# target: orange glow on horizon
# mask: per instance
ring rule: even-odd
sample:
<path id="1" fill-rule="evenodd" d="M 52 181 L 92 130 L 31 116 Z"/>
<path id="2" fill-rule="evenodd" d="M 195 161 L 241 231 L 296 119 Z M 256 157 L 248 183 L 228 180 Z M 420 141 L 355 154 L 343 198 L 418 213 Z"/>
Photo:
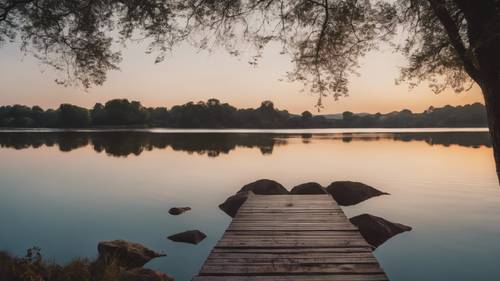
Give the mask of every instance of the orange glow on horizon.
<path id="1" fill-rule="evenodd" d="M 184 46 L 179 48 L 162 64 L 153 64 L 154 58 L 143 53 L 144 45 L 131 45 L 124 53 L 124 60 L 119 71 L 109 73 L 108 79 L 103 86 L 92 88 L 86 92 L 79 87 L 62 87 L 53 82 L 57 75 L 50 69 L 41 65 L 31 56 L 22 57 L 21 53 L 12 45 L 4 46 L 0 51 L 0 59 L 3 63 L 0 72 L 3 81 L 0 85 L 0 105 L 13 104 L 40 105 L 45 108 L 53 108 L 62 103 L 70 103 L 90 108 L 97 102 L 103 102 L 116 98 L 125 98 L 139 101 L 146 106 L 163 106 L 170 107 L 192 101 L 205 101 L 211 98 L 215 98 L 239 108 L 259 107 L 261 101 L 272 100 L 277 108 L 285 109 L 292 113 L 300 113 L 306 110 L 316 113 L 317 94 L 308 93 L 307 88 L 300 84 L 280 81 L 293 66 L 287 56 L 278 55 L 276 50 L 269 48 L 258 66 L 254 67 L 248 64 L 245 56 L 235 58 L 222 51 L 217 51 L 211 54 L 197 52 L 193 48 Z M 405 109 L 420 112 L 431 106 L 460 105 L 483 101 L 480 91 L 476 86 L 467 93 L 456 94 L 449 90 L 436 96 L 425 84 L 410 91 L 406 84 L 396 85 L 395 80 L 398 76 L 398 67 L 404 64 L 404 59 L 398 55 L 387 51 L 371 53 L 361 61 L 360 76 L 351 77 L 349 97 L 344 97 L 336 101 L 332 98 L 324 98 L 321 114 L 340 113 L 347 110 L 355 112 L 382 113 Z"/>

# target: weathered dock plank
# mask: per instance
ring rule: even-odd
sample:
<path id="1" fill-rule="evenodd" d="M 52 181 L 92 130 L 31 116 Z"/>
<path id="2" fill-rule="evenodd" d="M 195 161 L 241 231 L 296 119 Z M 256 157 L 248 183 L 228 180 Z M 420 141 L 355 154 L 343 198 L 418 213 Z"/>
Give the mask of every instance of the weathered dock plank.
<path id="1" fill-rule="evenodd" d="M 389 280 L 374 256 L 371 248 L 353 225 L 349 221 L 343 212 L 330 195 L 257 195 L 249 198 L 241 207 L 223 236 L 214 248 L 199 273 L 192 281 L 223 281 L 227 280 L 242 281 L 382 281 Z"/>

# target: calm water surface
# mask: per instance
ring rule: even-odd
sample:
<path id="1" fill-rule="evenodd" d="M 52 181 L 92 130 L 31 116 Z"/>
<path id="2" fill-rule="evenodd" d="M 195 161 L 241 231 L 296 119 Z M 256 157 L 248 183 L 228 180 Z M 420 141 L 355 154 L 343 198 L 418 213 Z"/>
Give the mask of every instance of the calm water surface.
<path id="1" fill-rule="evenodd" d="M 96 257 L 99 240 L 124 239 L 140 242 L 153 249 L 166 252 L 168 256 L 151 261 L 147 266 L 167 272 L 181 281 L 188 280 L 196 273 L 231 219 L 216 207 L 245 184 L 261 178 L 270 178 L 278 181 L 288 188 L 309 181 L 316 181 L 324 185 L 337 180 L 352 180 L 366 183 L 392 194 L 366 201 L 356 206 L 343 209 L 349 217 L 362 213 L 369 213 L 412 226 L 414 230 L 393 238 L 374 252 L 391 280 L 500 280 L 500 188 L 495 173 L 492 151 L 487 133 L 464 130 L 443 132 L 412 130 L 398 133 L 393 130 L 363 131 L 338 131 L 326 130 L 257 132 L 253 131 L 212 132 L 206 131 L 191 133 L 165 130 L 54 132 L 34 130 L 0 132 L 0 248 L 19 255 L 33 245 L 41 247 L 43 255 L 63 264 L 78 256 Z M 165 236 L 189 229 L 200 229 L 209 237 L 196 246 L 170 242 Z M 180 216 L 170 216 L 167 212 L 171 206 L 191 206 L 193 210 Z"/>

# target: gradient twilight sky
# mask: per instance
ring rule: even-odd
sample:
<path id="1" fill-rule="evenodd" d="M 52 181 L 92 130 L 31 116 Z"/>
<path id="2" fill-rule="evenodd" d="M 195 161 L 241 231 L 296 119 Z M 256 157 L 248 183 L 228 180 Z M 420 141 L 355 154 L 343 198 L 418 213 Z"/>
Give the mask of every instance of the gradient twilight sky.
<path id="1" fill-rule="evenodd" d="M 233 57 L 223 50 L 217 50 L 211 53 L 198 51 L 187 45 L 179 46 L 164 63 L 154 64 L 155 56 L 145 54 L 146 44 L 129 44 L 123 54 L 124 59 L 120 66 L 122 70 L 109 73 L 108 79 L 103 86 L 92 88 L 86 92 L 80 87 L 65 87 L 55 84 L 54 79 L 60 76 L 51 69 L 41 64 L 30 55 L 24 56 L 13 43 L 0 47 L 0 105 L 12 104 L 39 105 L 44 108 L 56 107 L 61 103 L 70 103 L 91 108 L 96 102 L 103 102 L 115 98 L 125 98 L 139 101 L 146 106 L 170 106 L 191 101 L 206 100 L 213 97 L 237 107 L 258 107 L 263 100 L 272 100 L 279 109 L 287 109 L 293 113 L 299 113 L 305 110 L 315 111 L 316 95 L 310 94 L 301 84 L 280 81 L 292 67 L 289 57 L 278 54 L 278 48 L 269 47 L 257 68 L 247 63 L 252 52 L 244 54 L 240 57 Z M 360 76 L 351 77 L 350 86 L 350 96 L 336 101 L 332 98 L 325 99 L 323 113 L 338 113 L 348 110 L 355 112 L 387 112 L 407 108 L 415 112 L 421 112 L 430 106 L 457 105 L 484 101 L 476 85 L 467 93 L 456 94 L 452 90 L 436 95 L 424 85 L 409 91 L 408 84 L 394 85 L 400 68 L 406 62 L 401 56 L 387 49 L 370 53 L 361 60 Z"/>

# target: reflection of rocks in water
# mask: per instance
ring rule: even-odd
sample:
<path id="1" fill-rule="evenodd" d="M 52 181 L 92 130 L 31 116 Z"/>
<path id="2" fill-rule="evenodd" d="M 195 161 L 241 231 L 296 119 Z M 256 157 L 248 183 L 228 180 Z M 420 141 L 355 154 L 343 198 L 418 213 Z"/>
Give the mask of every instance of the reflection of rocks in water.
<path id="1" fill-rule="evenodd" d="M 328 192 L 324 187 L 319 184 L 315 182 L 310 182 L 302 184 L 301 184 L 294 187 L 292 189 L 290 192 L 292 194 L 304 194 L 302 195 L 311 194 L 328 194 Z"/>
<path id="2" fill-rule="evenodd" d="M 332 195 L 335 200 L 339 205 L 346 206 L 354 205 L 364 201 L 370 198 L 382 195 L 387 195 L 388 193 L 383 192 L 365 184 L 359 182 L 343 181 L 337 181 L 332 183 L 326 188 L 328 192 Z"/>
<path id="3" fill-rule="evenodd" d="M 114 240 L 112 241 L 102 241 L 98 243 L 99 260 L 107 264 L 111 262 L 116 263 L 121 267 L 130 268 L 141 267 L 152 259 L 166 255 L 161 254 L 151 250 L 142 245 L 141 244 L 123 240 Z"/>
<path id="4" fill-rule="evenodd" d="M 145 151 L 150 151 L 156 149 L 164 149 L 169 147 L 175 151 L 182 151 L 210 157 L 216 157 L 222 154 L 227 154 L 240 147 L 259 149 L 263 155 L 271 154 L 276 146 L 287 145 L 289 138 L 301 138 L 304 143 L 308 143 L 313 139 L 340 141 L 346 142 L 365 141 L 376 141 L 382 139 L 391 139 L 399 141 L 423 141 L 431 145 L 458 145 L 470 147 L 491 146 L 489 132 L 470 132 L 396 133 L 367 133 L 321 134 L 317 135 L 305 134 L 232 133 L 156 133 L 141 131 L 93 131 L 27 132 L 0 132 L 0 147 L 19 149 L 58 146 L 60 150 L 65 152 L 89 145 L 97 152 L 104 152 L 108 155 L 122 157 L 133 155 L 139 155 Z"/>
<path id="5" fill-rule="evenodd" d="M 173 241 L 176 242 L 180 242 L 184 243 L 195 244 L 195 245 L 199 243 L 206 238 L 206 235 L 202 232 L 198 230 L 189 230 L 191 231 L 187 231 L 169 236 L 168 239 Z"/>
<path id="6" fill-rule="evenodd" d="M 410 231 L 412 230 L 412 228 L 403 224 L 395 223 L 386 220 L 380 217 L 375 216 L 368 214 L 363 214 L 350 218 L 351 223 L 357 227 L 362 235 L 369 244 L 376 248 L 392 237 L 403 232 Z"/>

